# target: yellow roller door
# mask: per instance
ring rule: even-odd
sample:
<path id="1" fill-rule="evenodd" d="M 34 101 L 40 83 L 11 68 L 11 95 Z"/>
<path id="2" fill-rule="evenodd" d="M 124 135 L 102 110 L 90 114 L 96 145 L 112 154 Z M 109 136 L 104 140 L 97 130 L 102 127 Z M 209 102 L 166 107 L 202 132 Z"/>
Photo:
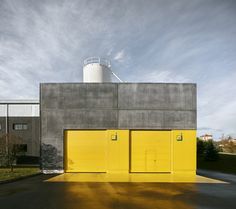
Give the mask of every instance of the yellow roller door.
<path id="1" fill-rule="evenodd" d="M 107 158 L 107 139 L 106 134 L 107 134 L 105 130 L 69 130 L 65 132 L 65 164 L 66 172 L 106 172 Z"/>
<path id="2" fill-rule="evenodd" d="M 131 172 L 171 172 L 171 131 L 132 131 L 131 134 Z"/>

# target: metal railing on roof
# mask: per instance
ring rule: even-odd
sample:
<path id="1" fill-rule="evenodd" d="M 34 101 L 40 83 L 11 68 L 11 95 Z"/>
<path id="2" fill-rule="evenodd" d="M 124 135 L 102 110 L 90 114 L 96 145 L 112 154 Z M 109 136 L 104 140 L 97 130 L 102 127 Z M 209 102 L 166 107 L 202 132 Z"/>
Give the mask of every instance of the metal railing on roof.
<path id="1" fill-rule="evenodd" d="M 102 65 L 104 65 L 110 68 L 111 66 L 111 62 L 108 60 L 104 58 L 96 57 L 90 57 L 84 60 L 84 66 L 89 64 L 98 63 Z"/>

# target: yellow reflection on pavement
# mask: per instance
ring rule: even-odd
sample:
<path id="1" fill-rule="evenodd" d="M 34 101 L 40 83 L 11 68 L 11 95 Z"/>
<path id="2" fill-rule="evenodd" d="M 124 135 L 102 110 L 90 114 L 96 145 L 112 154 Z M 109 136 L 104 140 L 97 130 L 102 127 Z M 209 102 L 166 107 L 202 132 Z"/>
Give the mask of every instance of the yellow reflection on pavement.
<path id="1" fill-rule="evenodd" d="M 137 173 L 124 173 L 72 173 L 64 173 L 51 178 L 46 180 L 46 182 L 161 182 L 172 183 L 170 182 L 177 183 L 228 183 L 226 182 L 215 179 L 209 178 L 203 176 L 188 174 L 163 174 Z"/>

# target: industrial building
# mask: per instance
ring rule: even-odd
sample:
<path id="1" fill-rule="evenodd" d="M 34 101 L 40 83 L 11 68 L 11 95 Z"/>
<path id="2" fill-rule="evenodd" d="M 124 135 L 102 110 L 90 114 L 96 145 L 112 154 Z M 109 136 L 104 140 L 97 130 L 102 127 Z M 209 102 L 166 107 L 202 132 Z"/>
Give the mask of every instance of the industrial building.
<path id="1" fill-rule="evenodd" d="M 41 141 L 41 154 L 42 172 L 47 173 L 80 172 L 130 173 L 185 173 L 196 174 L 196 84 L 186 83 L 112 83 L 111 77 L 115 74 L 110 70 L 110 63 L 105 60 L 92 58 L 84 62 L 84 83 L 46 83 L 40 84 Z"/>
<path id="2" fill-rule="evenodd" d="M 24 147 L 24 151 L 26 156 L 31 157 L 30 159 L 35 159 L 39 158 L 40 154 L 40 141 L 39 137 L 40 131 L 40 124 L 39 105 L 39 101 L 35 100 L 9 100 L 5 101 L 1 100 L 0 103 L 0 137 L 8 135 L 13 135 L 16 137 L 20 137 L 20 145 Z"/>

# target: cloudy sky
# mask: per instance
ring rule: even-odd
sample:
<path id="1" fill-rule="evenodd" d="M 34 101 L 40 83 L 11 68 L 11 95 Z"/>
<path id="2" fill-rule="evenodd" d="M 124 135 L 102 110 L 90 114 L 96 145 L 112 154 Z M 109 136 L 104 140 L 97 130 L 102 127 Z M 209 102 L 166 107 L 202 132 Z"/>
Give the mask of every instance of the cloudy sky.
<path id="1" fill-rule="evenodd" d="M 53 0 L 0 0 L 0 100 L 7 99 L 39 99 L 39 82 L 82 82 L 82 64 L 84 59 L 91 56 L 101 56 L 111 60 L 113 69 L 123 80 L 131 82 L 193 82 L 198 84 L 198 123 L 199 135 L 203 133 L 213 133 L 215 137 L 230 134 L 236 135 L 236 0 L 230 0 L 113 0 Z"/>

